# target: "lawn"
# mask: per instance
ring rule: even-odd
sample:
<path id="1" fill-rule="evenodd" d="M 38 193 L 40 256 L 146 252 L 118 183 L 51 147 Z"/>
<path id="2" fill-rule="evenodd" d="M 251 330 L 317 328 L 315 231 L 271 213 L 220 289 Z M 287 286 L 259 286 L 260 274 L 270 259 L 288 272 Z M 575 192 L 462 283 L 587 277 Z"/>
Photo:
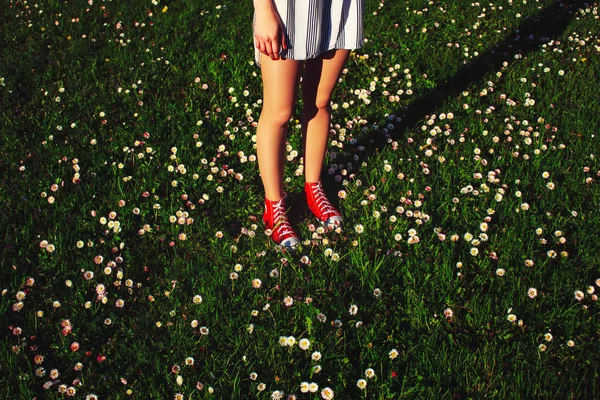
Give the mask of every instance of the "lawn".
<path id="1" fill-rule="evenodd" d="M 334 94 L 329 147 L 321 180 L 346 219 L 344 228 L 328 232 L 317 224 L 304 204 L 300 123 L 301 97 L 289 129 L 285 187 L 290 196 L 290 218 L 303 240 L 295 252 L 285 252 L 270 243 L 261 220 L 263 194 L 254 145 L 262 94 L 259 68 L 253 62 L 251 1 L 25 1 L 7 0 L 0 15 L 0 238 L 0 399 L 167 399 L 480 399 L 600 399 L 600 316 L 598 298 L 600 287 L 600 96 L 600 19 L 597 2 L 501 0 L 497 2 L 365 0 L 365 47 L 352 53 Z"/>

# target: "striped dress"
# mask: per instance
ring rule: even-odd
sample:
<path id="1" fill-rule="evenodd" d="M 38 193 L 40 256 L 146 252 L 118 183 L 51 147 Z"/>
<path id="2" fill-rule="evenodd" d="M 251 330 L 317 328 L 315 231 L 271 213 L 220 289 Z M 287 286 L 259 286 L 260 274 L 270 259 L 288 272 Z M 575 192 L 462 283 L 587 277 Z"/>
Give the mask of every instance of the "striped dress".
<path id="1" fill-rule="evenodd" d="M 287 48 L 280 51 L 280 55 L 285 58 L 297 60 L 303 60 L 315 58 L 326 51 L 334 49 L 356 49 L 362 47 L 364 38 L 363 33 L 363 16 L 364 0 L 272 0 L 284 25 Z M 255 48 L 255 63 L 260 64 L 260 51 Z"/>

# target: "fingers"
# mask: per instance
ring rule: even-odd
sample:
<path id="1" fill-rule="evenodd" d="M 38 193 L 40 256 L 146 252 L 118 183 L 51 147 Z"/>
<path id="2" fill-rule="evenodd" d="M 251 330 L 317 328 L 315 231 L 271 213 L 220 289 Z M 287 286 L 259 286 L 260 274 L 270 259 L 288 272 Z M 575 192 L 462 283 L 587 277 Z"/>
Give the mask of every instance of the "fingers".
<path id="1" fill-rule="evenodd" d="M 271 40 L 271 41 L 267 46 L 268 48 L 270 43 L 271 51 L 271 55 L 270 55 L 273 60 L 278 60 L 279 58 L 279 44 L 278 40 Z"/>
<path id="2" fill-rule="evenodd" d="M 286 38 L 284 34 L 282 34 L 280 35 L 281 39 L 281 48 L 285 50 L 287 50 L 287 47 Z"/>
<path id="3" fill-rule="evenodd" d="M 268 40 L 255 39 L 255 46 L 261 53 L 266 55 L 274 60 L 279 60 L 280 43 L 278 39 L 266 39 Z"/>

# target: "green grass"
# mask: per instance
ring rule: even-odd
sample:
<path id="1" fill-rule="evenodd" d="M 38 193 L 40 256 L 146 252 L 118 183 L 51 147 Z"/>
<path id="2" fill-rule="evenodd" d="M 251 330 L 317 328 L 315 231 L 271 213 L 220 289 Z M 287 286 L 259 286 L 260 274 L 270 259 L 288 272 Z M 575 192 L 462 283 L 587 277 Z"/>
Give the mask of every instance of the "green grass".
<path id="1" fill-rule="evenodd" d="M 296 253 L 281 253 L 266 238 L 261 218 L 263 196 L 253 142 L 261 106 L 260 71 L 253 63 L 251 2 L 96 2 L 10 2 L 0 17 L 0 169 L 1 173 L 0 260 L 0 398 L 61 398 L 60 389 L 75 387 L 77 399 L 93 393 L 102 399 L 141 398 L 271 398 L 275 391 L 316 399 L 327 386 L 341 399 L 599 398 L 600 392 L 598 360 L 600 270 L 598 236 L 600 223 L 599 104 L 600 49 L 598 4 L 539 2 L 366 2 L 366 45 L 352 55 L 333 98 L 333 133 L 323 172 L 327 190 L 345 216 L 345 228 L 338 232 L 318 232 L 302 200 L 301 153 L 286 164 L 286 190 L 291 194 L 291 217 L 304 241 Z M 291 121 L 288 151 L 302 153 L 298 121 Z M 310 339 L 310 350 L 279 345 L 281 336 Z M 301 393 L 302 381 L 319 385 L 315 393 Z M 105 305 L 95 293 L 100 283 L 107 288 Z M 356 386 L 361 377 L 368 381 L 364 391 Z M 61 333 L 67 319 L 73 330 Z M 370 367 L 376 376 L 365 378 Z"/>

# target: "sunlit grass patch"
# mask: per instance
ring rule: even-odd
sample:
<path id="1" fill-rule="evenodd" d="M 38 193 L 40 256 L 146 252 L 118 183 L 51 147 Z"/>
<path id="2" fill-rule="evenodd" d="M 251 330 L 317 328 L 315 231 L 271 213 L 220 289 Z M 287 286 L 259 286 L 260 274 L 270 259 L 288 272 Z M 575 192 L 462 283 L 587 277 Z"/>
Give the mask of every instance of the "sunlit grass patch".
<path id="1" fill-rule="evenodd" d="M 296 253 L 280 252 L 269 240 L 261 220 L 263 193 L 254 149 L 261 104 L 260 70 L 252 62 L 251 6 L 237 2 L 88 2 L 75 4 L 11 2 L 3 21 L 0 97 L 2 168 L 0 234 L 4 238 L 0 274 L 2 339 L 0 393 L 7 398 L 337 398 L 598 398 L 598 292 L 600 285 L 597 236 L 600 204 L 598 149 L 599 104 L 595 86 L 599 70 L 598 4 L 524 2 L 445 4 L 418 2 L 366 2 L 366 46 L 351 56 L 333 97 L 329 151 L 323 171 L 326 192 L 344 214 L 345 227 L 327 232 L 312 219 L 302 198 L 303 174 L 299 120 L 290 121 L 285 186 L 290 195 L 291 219 L 303 239 Z"/>

